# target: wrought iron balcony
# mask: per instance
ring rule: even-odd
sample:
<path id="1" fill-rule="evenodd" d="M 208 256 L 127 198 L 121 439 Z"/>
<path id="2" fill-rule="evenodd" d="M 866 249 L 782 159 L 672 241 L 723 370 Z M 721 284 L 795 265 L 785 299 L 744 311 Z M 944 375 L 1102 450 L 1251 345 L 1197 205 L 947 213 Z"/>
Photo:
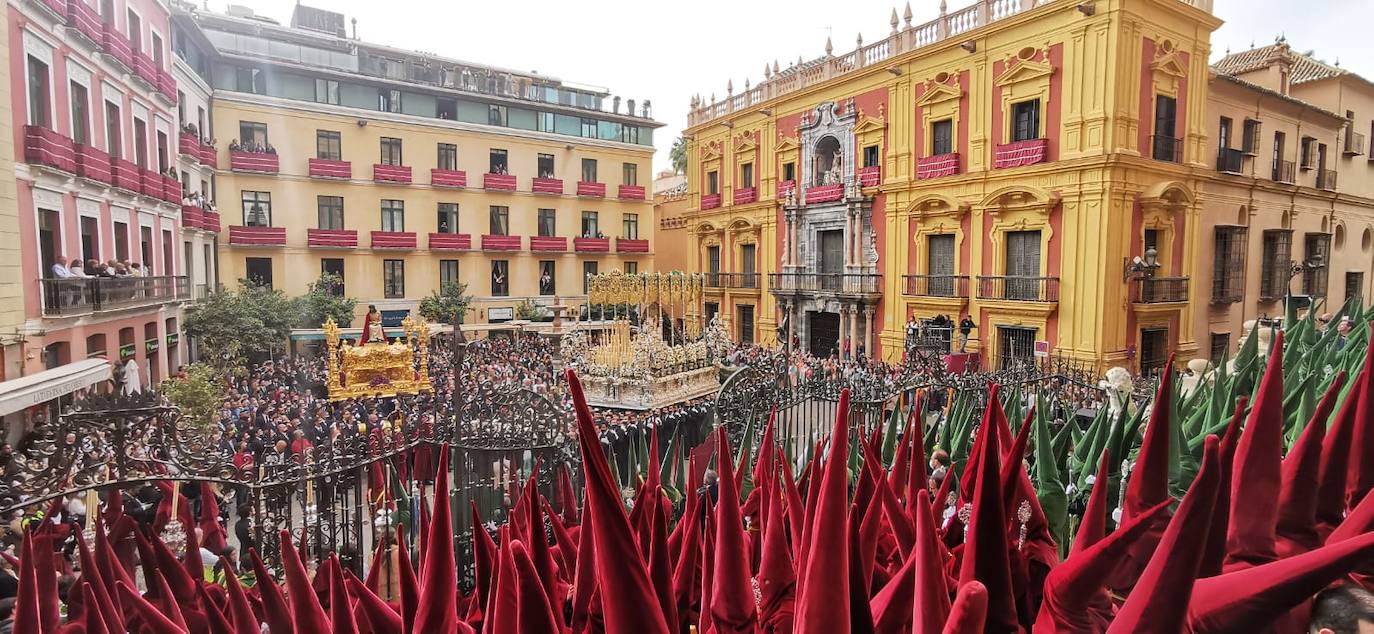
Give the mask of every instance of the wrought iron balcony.
<path id="1" fill-rule="evenodd" d="M 1337 187 L 1337 171 L 1328 169 L 1322 169 L 1317 172 L 1316 188 L 1330 191 L 1335 191 Z"/>
<path id="2" fill-rule="evenodd" d="M 431 185 L 437 187 L 464 188 L 467 186 L 467 181 L 466 172 L 461 170 L 452 170 L 433 168 L 431 171 Z"/>
<path id="3" fill-rule="evenodd" d="M 1059 277 L 1007 276 L 978 276 L 977 280 L 978 284 L 977 295 L 979 299 L 1034 302 L 1059 302 Z"/>
<path id="4" fill-rule="evenodd" d="M 428 241 L 429 249 L 434 250 L 467 250 L 472 248 L 472 240 L 470 234 L 453 233 L 436 233 L 432 232 L 428 234 Z"/>
<path id="5" fill-rule="evenodd" d="M 620 253 L 649 253 L 649 241 L 645 239 L 625 238 L 621 237 L 616 239 L 616 250 Z"/>
<path id="6" fill-rule="evenodd" d="M 84 278 L 44 278 L 39 280 L 44 302 L 44 315 L 67 316 L 153 305 L 190 299 L 190 291 L 187 276 L 154 276 L 111 278 L 92 277 Z"/>
<path id="7" fill-rule="evenodd" d="M 769 277 L 769 289 L 775 293 L 827 293 L 853 295 L 876 295 L 881 293 L 882 276 L 877 274 L 796 273 L 771 273 Z"/>
<path id="8" fill-rule="evenodd" d="M 701 197 L 701 201 L 700 208 L 703 210 L 714 209 L 721 206 L 722 199 L 722 195 L 717 193 L 718 194 L 703 194 Z"/>
<path id="9" fill-rule="evenodd" d="M 1151 304 L 1184 302 L 1188 301 L 1189 287 L 1189 277 L 1149 277 L 1136 280 L 1135 285 L 1135 295 L 1133 299 L 1134 303 Z"/>
<path id="10" fill-rule="evenodd" d="M 592 181 L 579 181 L 577 184 L 576 195 L 580 197 L 605 198 L 606 184 Z"/>
<path id="11" fill-rule="evenodd" d="M 1183 144 L 1182 139 L 1176 137 L 1159 135 L 1151 135 L 1150 140 L 1152 158 L 1156 160 L 1180 163 L 1182 162 L 1182 154 Z"/>
<path id="12" fill-rule="evenodd" d="M 347 161 L 316 158 L 310 158 L 308 162 L 308 172 L 310 177 L 317 178 L 350 179 L 352 175 L 351 166 L 351 162 Z"/>
<path id="13" fill-rule="evenodd" d="M 1296 179 L 1296 161 L 1279 160 L 1274 162 L 1272 169 L 1271 179 L 1276 182 L 1291 184 L 1295 183 Z"/>
<path id="14" fill-rule="evenodd" d="M 1241 174 L 1243 170 L 1243 161 L 1245 156 L 1242 150 L 1230 148 L 1220 148 L 1218 151 L 1217 164 L 1217 171 L 1236 174 Z"/>
<path id="15" fill-rule="evenodd" d="M 706 274 L 705 286 L 712 288 L 755 289 L 760 288 L 760 273 L 724 273 L 716 272 Z"/>
<path id="16" fill-rule="evenodd" d="M 358 247 L 358 231 L 351 229 L 327 229 L 307 228 L 307 243 L 309 247 L 320 248 L 351 249 Z"/>
<path id="17" fill-rule="evenodd" d="M 646 200 L 646 192 L 645 187 L 632 185 L 619 185 L 617 192 L 617 198 L 625 200 Z"/>
<path id="18" fill-rule="evenodd" d="M 250 152 L 238 150 L 230 150 L 230 166 L 232 170 L 269 173 L 277 173 L 279 169 L 279 158 L 276 153 L 260 152 Z"/>
<path id="19" fill-rule="evenodd" d="M 1040 138 L 996 145 L 994 156 L 994 169 L 1000 169 L 1011 168 L 1041 163 L 1048 160 L 1048 139 Z"/>
<path id="20" fill-rule="evenodd" d="M 863 167 L 858 170 L 858 176 L 861 187 L 874 187 L 879 185 L 882 179 L 881 166 L 873 165 L 875 166 Z"/>
<path id="21" fill-rule="evenodd" d="M 969 298 L 969 276 L 947 275 L 905 275 L 905 294 L 913 296 L 957 298 Z"/>
<path id="22" fill-rule="evenodd" d="M 927 179 L 953 175 L 960 173 L 960 153 L 947 153 L 920 158 L 917 162 L 917 179 Z"/>
<path id="23" fill-rule="evenodd" d="M 1344 143 L 1343 154 L 1347 156 L 1355 156 L 1364 154 L 1365 150 L 1365 135 L 1361 133 L 1351 130 L 1347 132 Z"/>

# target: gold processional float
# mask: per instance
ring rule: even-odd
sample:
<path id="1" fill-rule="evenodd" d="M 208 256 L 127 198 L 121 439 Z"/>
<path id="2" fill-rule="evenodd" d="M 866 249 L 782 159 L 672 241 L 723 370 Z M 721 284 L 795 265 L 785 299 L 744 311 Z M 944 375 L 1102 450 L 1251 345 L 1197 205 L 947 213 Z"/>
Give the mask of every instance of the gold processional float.
<path id="1" fill-rule="evenodd" d="M 607 329 L 598 330 L 599 340 L 594 340 L 591 329 L 578 324 L 561 338 L 560 351 L 565 362 L 578 371 L 588 403 L 598 407 L 637 410 L 654 409 L 715 393 L 720 388 L 719 365 L 731 346 L 729 335 L 717 316 L 703 329 L 696 314 L 704 288 L 704 275 L 682 273 L 626 273 L 613 271 L 588 277 L 588 304 L 594 306 L 635 306 L 641 321 L 637 325 L 627 316 L 617 316 Z M 665 317 L 683 316 L 681 338 L 674 334 L 672 342 L 664 340 L 660 325 Z"/>
<path id="2" fill-rule="evenodd" d="M 327 360 L 329 401 L 351 398 L 378 397 L 392 397 L 402 394 L 417 394 L 431 391 L 428 363 L 428 346 L 430 331 L 428 322 L 421 316 L 408 316 L 400 323 L 403 335 L 388 343 L 379 321 L 366 329 L 368 341 L 360 341 L 355 345 L 352 339 L 345 336 L 331 317 L 323 326 L 328 351 Z"/>

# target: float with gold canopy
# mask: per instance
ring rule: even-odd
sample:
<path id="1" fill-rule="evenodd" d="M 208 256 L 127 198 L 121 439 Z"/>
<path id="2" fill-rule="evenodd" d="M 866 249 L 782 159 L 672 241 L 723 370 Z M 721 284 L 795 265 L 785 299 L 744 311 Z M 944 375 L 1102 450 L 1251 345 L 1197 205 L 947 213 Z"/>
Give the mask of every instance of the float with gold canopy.
<path id="1" fill-rule="evenodd" d="M 402 394 L 417 394 L 431 391 L 428 363 L 429 324 L 422 316 L 407 316 L 401 323 L 402 335 L 388 342 L 380 323 L 367 324 L 363 330 L 363 335 L 356 344 L 351 338 L 346 337 L 331 317 L 323 326 L 327 350 L 326 361 L 328 377 L 329 400 L 334 401 L 351 398 L 374 397 L 392 397 Z"/>
<path id="2" fill-rule="evenodd" d="M 562 335 L 560 350 L 566 364 L 577 368 L 588 403 L 597 407 L 636 410 L 654 409 L 716 393 L 720 386 L 719 367 L 732 342 L 718 318 L 703 326 L 696 311 L 704 289 L 703 275 L 686 273 L 627 273 L 613 271 L 588 277 L 588 316 L 595 317 L 599 309 L 604 323 L 607 310 L 612 314 L 609 326 L 594 330 L 577 325 Z"/>

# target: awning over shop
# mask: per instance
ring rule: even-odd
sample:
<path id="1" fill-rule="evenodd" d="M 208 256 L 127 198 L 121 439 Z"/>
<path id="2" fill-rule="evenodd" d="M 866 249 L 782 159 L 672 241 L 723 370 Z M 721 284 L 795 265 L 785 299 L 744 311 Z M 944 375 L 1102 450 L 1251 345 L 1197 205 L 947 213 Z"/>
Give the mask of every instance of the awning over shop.
<path id="1" fill-rule="evenodd" d="M 0 383 L 0 416 L 8 415 L 50 401 L 78 390 L 98 384 L 111 378 L 111 365 L 107 360 L 100 358 L 91 358 L 67 364 L 31 375 Z"/>

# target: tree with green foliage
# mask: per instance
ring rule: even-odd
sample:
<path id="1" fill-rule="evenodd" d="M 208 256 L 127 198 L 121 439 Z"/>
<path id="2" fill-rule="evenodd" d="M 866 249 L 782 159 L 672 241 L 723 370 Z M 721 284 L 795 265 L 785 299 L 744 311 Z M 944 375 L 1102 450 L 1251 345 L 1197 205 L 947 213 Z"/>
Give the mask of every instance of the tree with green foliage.
<path id="1" fill-rule="evenodd" d="M 158 386 L 159 392 L 181 411 L 183 418 L 191 422 L 194 427 L 208 433 L 214 426 L 216 414 L 219 410 L 224 392 L 223 372 L 214 366 L 204 363 L 195 363 L 186 367 L 185 377 L 175 376 L 161 382 Z"/>
<path id="2" fill-rule="evenodd" d="M 676 174 L 683 174 L 686 172 L 687 164 L 688 145 L 685 137 L 679 136 L 674 142 L 669 152 L 672 168 Z"/>
<path id="3" fill-rule="evenodd" d="M 516 305 L 515 311 L 517 319 L 528 321 L 542 321 L 546 318 L 547 310 L 543 307 L 536 304 L 531 299 L 527 299 Z"/>
<path id="4" fill-rule="evenodd" d="M 468 285 L 456 282 L 445 282 L 440 288 L 421 300 L 418 309 L 421 316 L 432 322 L 451 324 L 456 320 L 461 324 L 465 314 L 469 309 L 471 298 L 466 292 Z"/>
<path id="5" fill-rule="evenodd" d="M 205 358 L 224 367 L 241 364 L 246 357 L 266 355 L 285 347 L 291 328 L 298 322 L 295 303 L 282 292 L 247 280 L 241 280 L 238 289 L 215 292 L 189 309 L 184 322 L 185 334 L 196 338 Z"/>
<path id="6" fill-rule="evenodd" d="M 343 286 L 342 280 L 339 276 L 326 272 L 316 281 L 309 285 L 307 293 L 294 299 L 295 311 L 298 316 L 297 327 L 304 328 L 320 328 L 330 317 L 341 327 L 348 327 L 352 321 L 357 303 L 357 299 L 345 297 L 342 292 Z"/>

